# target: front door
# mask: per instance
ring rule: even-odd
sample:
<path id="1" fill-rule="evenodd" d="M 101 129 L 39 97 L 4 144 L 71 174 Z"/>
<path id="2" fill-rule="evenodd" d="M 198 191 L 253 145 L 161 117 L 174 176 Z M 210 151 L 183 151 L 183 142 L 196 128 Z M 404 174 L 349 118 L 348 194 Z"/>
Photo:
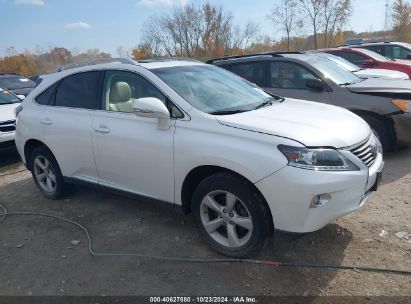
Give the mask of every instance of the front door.
<path id="1" fill-rule="evenodd" d="M 134 72 L 122 71 L 107 71 L 104 78 L 102 98 L 103 102 L 102 109 L 95 114 L 92 129 L 92 137 L 96 162 L 100 184 L 122 190 L 168 202 L 174 202 L 173 142 L 175 126 L 173 120 L 171 127 L 167 130 L 159 130 L 157 119 L 138 117 L 133 113 L 133 100 L 142 97 L 155 97 L 166 102 L 166 97 L 152 84 L 148 80 Z"/>
<path id="2" fill-rule="evenodd" d="M 329 93 L 325 90 L 322 91 L 309 89 L 305 84 L 306 80 L 311 79 L 317 79 L 321 81 L 321 79 L 302 65 L 293 62 L 277 61 L 272 61 L 269 65 L 269 69 L 268 86 L 266 90 L 273 94 L 291 98 L 306 100 L 325 103 L 330 103 L 330 98 Z"/>

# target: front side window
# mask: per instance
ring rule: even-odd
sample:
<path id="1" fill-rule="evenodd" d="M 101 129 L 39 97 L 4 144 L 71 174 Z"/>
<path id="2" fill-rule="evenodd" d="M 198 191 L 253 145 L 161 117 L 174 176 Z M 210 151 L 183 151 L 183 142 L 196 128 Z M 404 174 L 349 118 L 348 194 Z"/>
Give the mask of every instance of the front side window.
<path id="1" fill-rule="evenodd" d="M 369 59 L 365 56 L 358 53 L 356 53 L 352 52 L 351 54 L 350 52 L 350 61 L 354 64 L 358 66 L 359 66 L 363 65 L 365 61 Z"/>
<path id="2" fill-rule="evenodd" d="M 311 79 L 318 79 L 313 73 L 304 67 L 298 64 L 286 62 L 271 62 L 271 79 L 270 86 L 271 88 L 290 89 L 308 89 L 306 86 L 306 80 Z"/>
<path id="3" fill-rule="evenodd" d="M 103 110 L 128 113 L 133 113 L 133 102 L 135 99 L 147 97 L 153 97 L 159 99 L 166 105 L 169 110 L 171 117 L 180 118 L 184 116 L 182 112 L 173 104 L 168 99 L 162 92 L 149 81 L 136 73 L 124 71 L 107 71 L 104 78 L 103 93 Z"/>
<path id="4" fill-rule="evenodd" d="M 92 71 L 90 72 L 85 72 L 72 75 L 67 77 L 62 80 L 59 86 L 55 95 L 55 106 L 74 108 L 89 109 L 98 109 L 99 85 L 99 80 L 100 72 L 96 71 Z"/>
<path id="5" fill-rule="evenodd" d="M 109 111 L 125 112 L 129 113 L 133 112 L 133 100 L 144 97 L 154 97 L 159 99 L 164 103 L 166 103 L 166 98 L 156 87 L 143 77 L 134 73 L 125 71 L 107 71 L 105 75 L 103 90 L 103 109 Z"/>
<path id="6" fill-rule="evenodd" d="M 386 46 L 387 50 L 387 55 L 389 58 L 398 59 L 408 59 L 408 56 L 411 55 L 411 51 L 403 47 L 395 45 L 388 45 Z"/>
<path id="7" fill-rule="evenodd" d="M 275 100 L 275 98 L 267 94 L 257 87 L 255 87 L 245 80 L 236 75 L 218 67 L 207 65 L 191 65 L 189 66 L 183 66 L 153 69 L 151 71 L 160 78 L 178 94 L 195 108 L 206 113 L 220 115 L 252 110 L 256 107 L 270 100 Z"/>
<path id="8" fill-rule="evenodd" d="M 266 87 L 266 66 L 265 62 L 249 62 L 251 63 L 246 63 L 236 64 L 232 65 L 231 70 L 234 73 L 261 87 Z"/>

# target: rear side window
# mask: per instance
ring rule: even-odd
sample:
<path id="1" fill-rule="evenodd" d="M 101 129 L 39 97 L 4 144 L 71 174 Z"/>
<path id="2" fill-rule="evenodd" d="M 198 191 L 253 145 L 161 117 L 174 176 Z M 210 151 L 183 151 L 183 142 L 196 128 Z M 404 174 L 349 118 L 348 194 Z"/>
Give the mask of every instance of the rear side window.
<path id="1" fill-rule="evenodd" d="M 57 86 L 57 84 L 55 84 L 53 85 L 47 89 L 42 93 L 35 98 L 35 100 L 38 104 L 43 105 L 50 105 L 51 103 L 52 97 L 54 93 Z"/>
<path id="2" fill-rule="evenodd" d="M 90 72 L 85 72 L 73 75 L 66 78 L 62 80 L 57 90 L 55 100 L 55 106 L 75 108 L 90 109 L 97 109 L 99 104 L 98 99 L 99 95 L 99 80 L 100 72 L 96 71 Z"/>
<path id="3" fill-rule="evenodd" d="M 233 64 L 230 71 L 236 74 L 261 87 L 267 87 L 266 76 L 266 63 L 264 62 L 252 62 L 254 63 Z"/>

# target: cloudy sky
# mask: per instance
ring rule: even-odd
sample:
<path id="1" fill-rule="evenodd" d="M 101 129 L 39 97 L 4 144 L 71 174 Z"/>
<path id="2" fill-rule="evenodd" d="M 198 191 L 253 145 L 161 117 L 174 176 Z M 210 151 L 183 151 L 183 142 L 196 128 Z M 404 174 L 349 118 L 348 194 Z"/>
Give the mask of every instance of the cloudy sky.
<path id="1" fill-rule="evenodd" d="M 160 14 L 171 10 L 173 6 L 185 5 L 189 2 L 197 4 L 205 2 L 201 0 L 62 0 L 0 0 L 0 56 L 4 55 L 6 47 L 14 46 L 19 52 L 27 48 L 33 50 L 37 44 L 44 47 L 55 46 L 63 46 L 70 49 L 76 48 L 82 51 L 91 48 L 97 48 L 115 55 L 118 46 L 129 48 L 136 45 L 139 40 L 141 30 L 144 26 L 144 21 L 154 14 Z M 233 13 L 235 23 L 240 25 L 248 20 L 254 21 L 260 24 L 261 33 L 270 35 L 275 37 L 275 30 L 266 16 L 270 10 L 278 0 L 210 0 L 210 2 L 222 5 Z M 384 29 L 385 0 L 354 0 L 354 12 L 349 29 L 359 31 Z"/>

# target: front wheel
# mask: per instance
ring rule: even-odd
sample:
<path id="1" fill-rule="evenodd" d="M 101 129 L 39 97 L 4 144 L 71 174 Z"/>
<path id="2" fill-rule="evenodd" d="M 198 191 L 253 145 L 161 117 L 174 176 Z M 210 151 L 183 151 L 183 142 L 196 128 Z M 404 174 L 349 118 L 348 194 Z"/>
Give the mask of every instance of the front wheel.
<path id="1" fill-rule="evenodd" d="M 392 144 L 393 144 L 392 136 L 390 134 L 388 129 L 382 120 L 372 116 L 368 116 L 364 115 L 366 116 L 361 116 L 369 125 L 375 135 L 377 136 L 383 147 L 384 151 L 389 151 L 393 150 Z"/>
<path id="2" fill-rule="evenodd" d="M 238 177 L 232 175 L 219 173 L 211 176 L 200 183 L 194 193 L 192 203 L 193 216 L 197 227 L 202 235 L 214 250 L 224 255 L 237 258 L 249 256 L 258 251 L 264 243 L 271 219 L 269 218 L 260 194 L 250 186 L 248 182 Z"/>

